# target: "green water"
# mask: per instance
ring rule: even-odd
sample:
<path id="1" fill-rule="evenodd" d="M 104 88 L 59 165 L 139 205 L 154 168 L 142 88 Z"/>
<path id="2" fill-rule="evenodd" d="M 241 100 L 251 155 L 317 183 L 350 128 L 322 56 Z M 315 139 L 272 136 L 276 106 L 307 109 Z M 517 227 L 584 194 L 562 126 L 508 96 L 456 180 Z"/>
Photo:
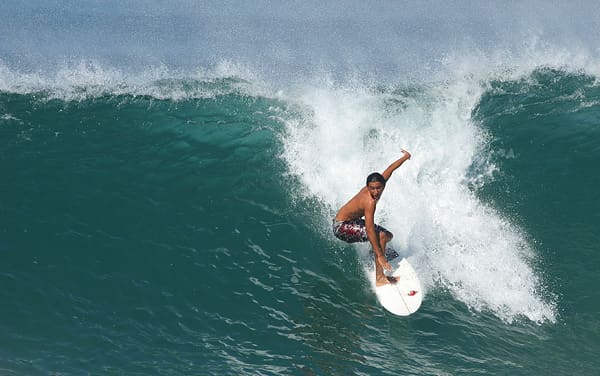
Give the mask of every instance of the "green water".
<path id="1" fill-rule="evenodd" d="M 8 375 L 83 374 L 125 375 L 226 374 L 425 374 L 448 375 L 479 374 L 595 374 L 598 367 L 600 302 L 597 288 L 600 195 L 596 187 L 600 157 L 599 92 L 594 76 L 542 69 L 525 77 L 491 81 L 478 95 L 454 102 L 438 90 L 455 90 L 444 86 L 411 90 L 380 90 L 316 88 L 270 95 L 232 89 L 229 81 L 184 81 L 182 86 L 210 94 L 179 99 L 150 95 L 108 93 L 72 98 L 40 92 L 0 92 L 0 290 L 3 302 L 0 314 L 0 370 Z M 366 274 L 369 265 L 367 249 L 338 242 L 329 232 L 330 215 L 362 182 L 363 173 L 394 159 L 397 147 L 407 147 L 414 155 L 389 185 L 377 219 L 395 232 L 395 247 L 414 264 L 426 287 L 422 309 L 408 318 L 394 317 L 378 305 Z M 181 82 L 155 83 L 163 94 L 175 93 Z"/>

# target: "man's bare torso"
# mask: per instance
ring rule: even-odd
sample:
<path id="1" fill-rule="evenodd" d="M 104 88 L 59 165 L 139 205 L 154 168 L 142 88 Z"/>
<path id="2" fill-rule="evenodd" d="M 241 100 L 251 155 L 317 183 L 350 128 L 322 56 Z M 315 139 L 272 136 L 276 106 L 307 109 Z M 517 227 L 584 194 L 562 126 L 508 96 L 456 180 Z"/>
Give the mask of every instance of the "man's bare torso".
<path id="1" fill-rule="evenodd" d="M 358 193 L 343 206 L 340 209 L 336 215 L 335 220 L 340 221 L 347 221 L 354 220 L 362 218 L 365 214 L 365 209 L 370 202 L 376 205 L 378 200 L 374 200 L 369 193 L 366 187 L 363 187 Z"/>

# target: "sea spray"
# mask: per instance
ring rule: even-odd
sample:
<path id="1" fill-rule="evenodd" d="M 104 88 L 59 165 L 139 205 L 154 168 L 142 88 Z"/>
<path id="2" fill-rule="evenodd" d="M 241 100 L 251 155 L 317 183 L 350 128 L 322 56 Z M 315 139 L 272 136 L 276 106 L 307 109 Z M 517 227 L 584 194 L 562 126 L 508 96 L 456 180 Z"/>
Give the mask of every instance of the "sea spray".
<path id="1" fill-rule="evenodd" d="M 367 174 L 373 171 L 381 171 L 401 155 L 401 149 L 405 148 L 413 154 L 412 159 L 395 172 L 387 186 L 376 214 L 376 221 L 389 228 L 395 235 L 392 244 L 409 256 L 420 274 L 427 289 L 444 288 L 475 312 L 489 310 L 504 321 L 511 322 L 520 315 L 537 322 L 555 319 L 553 304 L 544 300 L 542 282 L 530 265 L 535 253 L 518 227 L 499 212 L 477 198 L 475 187 L 491 179 L 495 167 L 486 153 L 488 135 L 471 118 L 471 113 L 485 88 L 478 82 L 466 79 L 459 82 L 391 90 L 376 90 L 366 87 L 305 87 L 297 98 L 300 106 L 305 109 L 303 118 L 286 121 L 283 156 L 290 168 L 300 179 L 308 195 L 313 195 L 325 204 L 324 223 L 335 214 L 335 210 L 360 189 Z"/>
<path id="2" fill-rule="evenodd" d="M 269 95 L 270 89 L 249 67 L 226 60 L 221 60 L 209 67 L 199 67 L 191 71 L 182 71 L 162 65 L 149 66 L 134 72 L 102 64 L 93 60 L 83 60 L 65 63 L 57 68 L 48 72 L 34 71 L 23 71 L 9 67 L 0 58 L 0 92 L 24 94 L 34 94 L 40 99 L 57 99 L 65 101 L 78 101 L 105 96 L 145 96 L 161 100 L 182 101 L 196 99 L 208 99 L 232 93 L 251 96 Z"/>

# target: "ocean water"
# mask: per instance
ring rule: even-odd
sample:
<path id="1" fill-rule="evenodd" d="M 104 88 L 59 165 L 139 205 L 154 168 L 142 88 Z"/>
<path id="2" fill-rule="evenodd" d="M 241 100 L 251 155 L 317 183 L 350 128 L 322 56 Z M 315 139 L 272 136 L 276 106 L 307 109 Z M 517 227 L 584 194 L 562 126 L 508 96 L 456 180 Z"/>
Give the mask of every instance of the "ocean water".
<path id="1" fill-rule="evenodd" d="M 560 44 L 579 30 L 566 24 L 523 44 L 523 51 L 481 48 L 489 38 L 507 41 L 521 36 L 500 34 L 486 26 L 493 9 L 477 8 L 477 20 L 461 29 L 454 25 L 460 11 L 442 6 L 447 24 L 427 23 L 424 9 L 408 8 L 417 20 L 378 8 L 362 14 L 357 3 L 338 19 L 330 8 L 318 14 L 303 6 L 292 30 L 309 32 L 305 41 L 285 31 L 286 12 L 261 3 L 256 7 L 179 3 L 162 18 L 160 10 L 126 4 L 112 10 L 88 4 L 78 13 L 65 0 L 54 5 L 24 6 L 11 2 L 2 31 L 14 37 L 0 51 L 0 373 L 8 375 L 420 375 L 595 375 L 600 365 L 600 295 L 598 288 L 600 225 L 600 82 L 593 41 Z M 377 209 L 376 220 L 394 233 L 393 246 L 415 266 L 425 288 L 421 310 L 408 317 L 395 317 L 379 306 L 372 288 L 372 264 L 366 244 L 347 245 L 332 236 L 329 224 L 337 209 L 362 187 L 366 174 L 383 169 L 400 156 L 403 147 L 414 155 L 392 177 Z M 223 11 L 239 12 L 222 18 L 235 30 L 212 30 L 203 38 L 180 39 L 189 30 Z M 412 50 L 410 63 L 389 57 L 373 63 L 357 46 L 374 52 L 399 37 L 390 53 Z M 473 46 L 441 44 L 445 31 L 453 41 L 462 34 Z M 363 17 L 358 29 L 372 32 L 356 40 L 347 24 Z M 247 38 L 257 44 L 232 57 L 223 51 L 243 45 Z M 32 37 L 44 29 L 66 37 L 62 41 Z M 414 33 L 411 44 L 393 32 L 394 24 Z M 149 36 L 139 45 L 121 38 L 128 33 Z M 387 14 L 379 30 L 368 27 L 380 12 Z M 166 21 L 191 9 L 184 22 L 175 26 Z M 329 38 L 349 43 L 326 53 Z M 280 46 L 277 54 L 258 53 L 263 45 Z M 265 36 L 261 19 L 281 34 Z M 87 33 L 75 37 L 68 32 L 88 25 Z M 379 32 L 383 39 L 370 45 L 367 38 Z M 576 21 L 594 23 L 582 14 L 572 14 Z M 501 20 L 522 24 L 505 12 Z M 91 38 L 97 30 L 108 32 L 102 39 Z M 92 15 L 87 22 L 79 18 L 84 10 Z M 41 9 L 46 17 L 29 19 Z M 13 25 L 27 19 L 25 30 Z M 202 49 L 187 51 L 202 40 Z M 415 66 L 414 58 L 431 64 Z M 105 26 L 98 20 L 111 14 Z"/>

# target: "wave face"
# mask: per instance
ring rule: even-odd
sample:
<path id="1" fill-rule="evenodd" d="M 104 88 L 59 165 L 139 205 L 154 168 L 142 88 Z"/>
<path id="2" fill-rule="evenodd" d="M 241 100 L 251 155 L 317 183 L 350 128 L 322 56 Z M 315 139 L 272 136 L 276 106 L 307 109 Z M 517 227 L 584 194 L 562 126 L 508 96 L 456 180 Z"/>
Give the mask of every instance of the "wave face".
<path id="1" fill-rule="evenodd" d="M 0 255 L 3 307 L 0 323 L 4 337 L 1 368 L 10 374 L 80 373 L 98 369 L 107 374 L 241 374 L 371 374 L 538 373 L 550 365 L 559 374 L 590 373 L 596 362 L 597 294 L 594 287 L 600 199 L 595 186 L 600 149 L 600 129 L 597 125 L 600 91 L 595 74 L 562 68 L 519 69 L 478 76 L 457 74 L 444 81 L 383 86 L 358 79 L 341 83 L 335 79 L 313 80 L 276 89 L 239 64 L 224 63 L 189 76 L 165 68 L 137 73 L 85 63 L 49 75 L 18 72 L 5 66 L 0 71 L 0 208 Z M 340 242 L 330 234 L 330 220 L 338 208 L 361 187 L 367 174 L 384 168 L 399 156 L 401 147 L 410 150 L 414 157 L 395 172 L 379 204 L 376 220 L 394 232 L 393 245 L 410 260 L 421 277 L 426 291 L 421 311 L 408 319 L 393 318 L 379 306 L 369 284 L 371 262 L 366 245 L 352 246 Z M 572 352 L 583 343 L 589 351 Z"/>

